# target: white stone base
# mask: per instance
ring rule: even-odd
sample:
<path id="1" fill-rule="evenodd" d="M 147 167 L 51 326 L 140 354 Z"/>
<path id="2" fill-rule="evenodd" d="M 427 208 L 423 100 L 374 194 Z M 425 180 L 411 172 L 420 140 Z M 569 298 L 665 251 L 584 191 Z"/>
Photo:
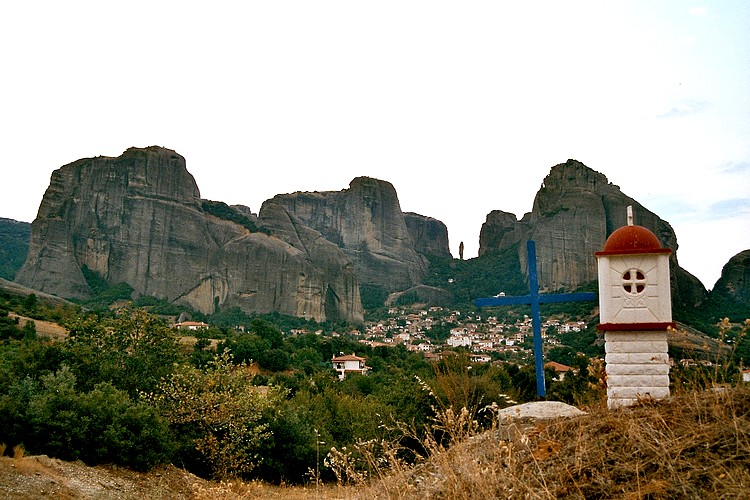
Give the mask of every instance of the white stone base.
<path id="1" fill-rule="evenodd" d="M 606 331 L 605 341 L 608 407 L 613 408 L 634 405 L 640 398 L 662 399 L 669 396 L 669 361 L 666 331 Z"/>

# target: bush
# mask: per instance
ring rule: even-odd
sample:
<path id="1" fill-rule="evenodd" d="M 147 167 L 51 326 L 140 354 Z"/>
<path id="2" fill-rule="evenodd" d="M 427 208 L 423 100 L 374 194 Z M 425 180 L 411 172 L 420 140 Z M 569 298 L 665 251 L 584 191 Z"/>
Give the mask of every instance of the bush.
<path id="1" fill-rule="evenodd" d="M 189 435 L 194 447 L 192 452 L 184 450 L 189 456 L 179 457 L 186 462 L 202 462 L 212 477 L 219 479 L 245 476 L 250 473 L 261 459 L 265 443 L 269 439 L 268 424 L 263 421 L 264 412 L 275 407 L 284 396 L 280 391 L 270 390 L 264 395 L 253 386 L 245 366 L 235 366 L 228 352 L 218 356 L 202 371 L 191 366 L 183 365 L 160 383 L 155 391 L 145 396 L 179 435 Z"/>
<path id="2" fill-rule="evenodd" d="M 145 404 L 133 402 L 127 394 L 106 383 L 97 385 L 90 393 L 79 393 L 76 389 L 76 377 L 66 365 L 61 370 L 41 377 L 38 384 L 25 379 L 11 392 L 17 394 L 12 408 L 6 405 L 3 414 L 5 424 L 10 430 L 12 435 L 3 436 L 8 442 L 22 443 L 32 452 L 45 454 L 65 460 L 81 460 L 90 465 L 105 463 L 111 463 L 131 467 L 137 470 L 146 470 L 157 464 L 171 461 L 172 437 L 165 421 L 161 419 L 154 409 Z"/>
<path id="3" fill-rule="evenodd" d="M 179 357 L 179 347 L 174 333 L 158 318 L 140 310 L 124 310 L 114 319 L 104 320 L 94 315 L 87 316 L 68 323 L 69 336 L 65 342 L 65 347 L 71 367 L 79 382 L 80 389 L 87 391 L 99 382 L 110 382 L 117 388 L 127 391 L 132 397 L 136 397 L 140 391 L 151 391 L 161 378 L 169 374 Z"/>

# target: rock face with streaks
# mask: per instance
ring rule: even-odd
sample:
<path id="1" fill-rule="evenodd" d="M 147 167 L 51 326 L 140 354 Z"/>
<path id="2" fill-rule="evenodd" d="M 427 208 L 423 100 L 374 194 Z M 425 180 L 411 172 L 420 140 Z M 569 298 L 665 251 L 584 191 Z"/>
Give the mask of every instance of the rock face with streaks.
<path id="1" fill-rule="evenodd" d="M 626 206 L 633 205 L 635 223 L 651 230 L 659 239 L 662 245 L 673 250 L 670 264 L 672 279 L 672 296 L 675 304 L 689 306 L 701 303 L 708 294 L 698 279 L 679 267 L 676 256 L 678 247 L 675 233 L 669 224 L 631 198 L 621 192 L 619 187 L 609 182 L 604 175 L 575 160 L 569 160 L 552 168 L 535 197 L 532 210 L 519 221 L 510 213 L 495 211 L 489 214 L 480 234 L 480 255 L 517 246 L 522 269 L 527 270 L 526 240 L 533 239 L 536 243 L 539 284 L 548 290 L 573 289 L 597 279 L 597 266 L 594 252 L 601 250 L 608 236 L 616 229 L 626 224 Z"/>
<path id="2" fill-rule="evenodd" d="M 362 322 L 362 312 L 357 279 L 351 263 L 335 245 L 325 243 L 319 235 L 308 229 L 299 231 L 293 238 L 284 229 L 291 216 L 282 212 L 264 219 L 276 236 L 249 229 L 254 226 L 239 224 L 236 216 L 222 218 L 206 211 L 195 181 L 186 168 L 184 158 L 173 151 L 156 146 L 145 148 L 130 148 L 118 158 L 99 157 L 78 160 L 55 171 L 33 223 L 28 258 L 16 277 L 17 282 L 41 291 L 69 298 L 87 298 L 91 293 L 83 271 L 86 267 L 111 283 L 127 282 L 139 294 L 161 297 L 173 302 L 187 304 L 205 313 L 213 312 L 215 306 L 238 306 L 246 312 L 277 312 L 321 320 L 329 319 Z"/>
<path id="3" fill-rule="evenodd" d="M 435 255 L 448 258 L 452 258 L 449 248 L 448 230 L 444 223 L 436 219 L 407 211 L 404 215 L 407 228 L 413 240 L 416 251 L 424 255 Z"/>
<path id="4" fill-rule="evenodd" d="M 746 310 L 750 310 L 750 249 L 741 252 L 732 257 L 723 268 L 720 278 L 716 283 L 712 291 L 718 298 L 732 302 L 742 307 Z"/>
<path id="5" fill-rule="evenodd" d="M 427 261 L 417 251 L 394 187 L 388 182 L 367 177 L 359 177 L 352 180 L 348 189 L 324 192 L 301 192 L 277 195 L 271 201 L 283 207 L 298 218 L 307 226 L 319 232 L 328 240 L 338 245 L 352 261 L 361 284 L 374 285 L 389 292 L 403 290 L 422 283 L 427 273 Z"/>

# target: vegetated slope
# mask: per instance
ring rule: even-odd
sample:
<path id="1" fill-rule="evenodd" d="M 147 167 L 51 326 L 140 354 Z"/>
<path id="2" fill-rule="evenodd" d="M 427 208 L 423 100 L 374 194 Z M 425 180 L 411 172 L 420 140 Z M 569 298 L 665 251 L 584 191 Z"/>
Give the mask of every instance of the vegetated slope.
<path id="1" fill-rule="evenodd" d="M 20 269 L 24 262 L 28 251 L 31 228 L 31 224 L 0 217 L 0 277 L 9 280 L 13 280 L 17 271 Z"/>
<path id="2" fill-rule="evenodd" d="M 44 457 L 0 458 L 0 487 L 9 499 L 30 499 L 45 495 L 71 499 L 96 497 L 101 498 L 311 498 L 449 498 L 458 499 L 481 498 L 705 498 L 747 498 L 750 482 L 750 388 L 746 386 L 721 391 L 685 392 L 661 402 L 645 402 L 639 406 L 611 411 L 603 407 L 591 408 L 587 416 L 536 422 L 502 421 L 494 430 L 459 441 L 447 449 L 440 449 L 427 461 L 413 468 L 374 470 L 371 482 L 352 486 L 275 487 L 255 482 L 211 483 L 170 466 L 156 469 L 148 473 L 138 473 L 115 467 L 87 467 L 80 462 L 69 463 Z"/>

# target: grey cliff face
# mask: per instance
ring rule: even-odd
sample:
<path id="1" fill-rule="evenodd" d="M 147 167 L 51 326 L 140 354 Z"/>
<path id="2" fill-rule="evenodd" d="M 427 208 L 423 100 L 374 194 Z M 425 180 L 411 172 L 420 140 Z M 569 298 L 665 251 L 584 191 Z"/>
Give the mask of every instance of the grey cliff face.
<path id="1" fill-rule="evenodd" d="M 506 248 L 520 241 L 522 235 L 516 234 L 522 230 L 514 214 L 497 210 L 493 210 L 487 215 L 485 223 L 481 226 L 479 241 L 480 246 L 479 251 L 480 256 L 492 251 Z"/>
<path id="2" fill-rule="evenodd" d="M 424 255 L 435 255 L 443 257 L 452 258 L 449 248 L 448 230 L 444 223 L 434 218 L 420 215 L 415 213 L 407 212 L 404 216 L 407 228 L 411 236 L 415 246 L 416 251 Z"/>
<path id="3" fill-rule="evenodd" d="M 102 157 L 78 160 L 55 171 L 33 224 L 28 259 L 16 277 L 16 281 L 44 292 L 70 298 L 88 298 L 90 291 L 81 271 L 84 265 L 111 283 L 126 282 L 140 294 L 161 297 L 174 302 L 187 304 L 203 312 L 212 313 L 216 299 L 220 305 L 236 305 L 248 312 L 277 312 L 323 320 L 328 319 L 326 312 L 334 313 L 337 319 L 360 321 L 362 316 L 358 293 L 353 296 L 347 288 L 338 288 L 348 274 L 344 268 L 318 269 L 313 262 L 323 260 L 319 255 L 313 259 L 305 252 L 277 238 L 251 231 L 236 223 L 218 218 L 203 212 L 198 187 L 186 168 L 184 158 L 173 151 L 155 146 L 143 149 L 131 148 L 117 158 Z M 328 260 L 333 267 L 342 263 L 343 255 Z M 327 304 L 327 296 L 338 297 L 336 307 Z M 327 279 L 331 275 L 339 276 L 334 280 Z"/>
<path id="4" fill-rule="evenodd" d="M 741 252 L 732 257 L 723 268 L 721 276 L 714 286 L 712 292 L 739 303 L 750 305 L 750 249 Z"/>
<path id="5" fill-rule="evenodd" d="M 526 245 L 522 243 L 531 238 L 536 241 L 539 284 L 551 290 L 564 289 L 570 290 L 597 279 L 597 265 L 594 253 L 602 249 L 607 238 L 615 229 L 627 224 L 625 207 L 633 205 L 635 223 L 651 230 L 665 247 L 672 249 L 671 266 L 673 281 L 673 301 L 680 305 L 697 304 L 706 298 L 706 290 L 697 279 L 678 266 L 676 254 L 678 246 L 675 234 L 670 225 L 636 201 L 624 194 L 603 175 L 573 159 L 552 168 L 536 195 L 531 212 L 525 215 L 521 221 L 515 221 L 514 215 L 497 211 L 490 214 L 482 228 L 480 240 L 480 254 L 517 245 L 522 269 L 527 270 Z"/>
<path id="6" fill-rule="evenodd" d="M 358 323 L 362 323 L 364 313 L 361 303 L 358 278 L 351 260 L 334 244 L 323 238 L 320 233 L 306 226 L 298 219 L 281 206 L 269 200 L 262 205 L 257 222 L 263 227 L 270 229 L 273 235 L 283 240 L 300 253 L 320 274 L 320 283 L 300 283 L 299 289 L 306 292 L 299 297 L 298 304 L 313 310 L 322 308 L 327 319 L 347 318 Z M 307 304 L 307 297 L 315 297 L 320 304 Z M 305 286 L 313 288 L 315 293 L 308 293 Z M 305 316 L 305 310 L 298 316 Z"/>
<path id="7" fill-rule="evenodd" d="M 389 291 L 404 290 L 422 282 L 427 272 L 427 260 L 418 254 L 401 210 L 396 191 L 390 183 L 366 177 L 359 177 L 352 181 L 348 189 L 336 192 L 300 192 L 275 196 L 271 201 L 283 207 L 309 227 L 319 232 L 323 237 L 339 246 L 354 264 L 360 283 L 377 285 Z"/>

